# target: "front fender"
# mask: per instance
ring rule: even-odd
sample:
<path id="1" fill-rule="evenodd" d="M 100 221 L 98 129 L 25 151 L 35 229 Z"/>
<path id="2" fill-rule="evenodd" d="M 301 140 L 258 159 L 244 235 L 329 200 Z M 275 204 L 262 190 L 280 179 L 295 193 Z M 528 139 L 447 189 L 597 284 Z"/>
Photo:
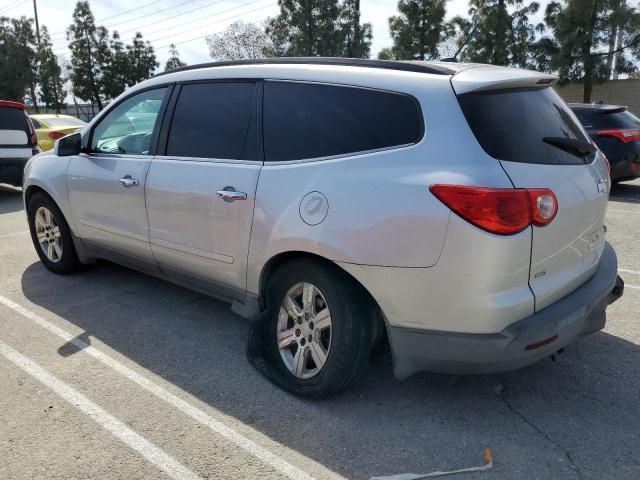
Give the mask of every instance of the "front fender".
<path id="1" fill-rule="evenodd" d="M 56 203 L 65 217 L 71 229 L 75 233 L 74 227 L 70 221 L 71 217 L 67 185 L 67 170 L 71 157 L 58 157 L 49 152 L 45 152 L 32 157 L 25 166 L 23 185 L 23 200 L 25 204 L 25 212 L 27 205 L 27 199 L 32 193 L 34 187 L 44 190 Z"/>

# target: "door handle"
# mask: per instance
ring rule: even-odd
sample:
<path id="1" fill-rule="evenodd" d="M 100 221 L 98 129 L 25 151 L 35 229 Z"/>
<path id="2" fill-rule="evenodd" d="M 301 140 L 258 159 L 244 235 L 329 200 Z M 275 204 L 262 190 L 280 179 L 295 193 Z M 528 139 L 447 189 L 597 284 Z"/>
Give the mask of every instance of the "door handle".
<path id="1" fill-rule="evenodd" d="M 125 188 L 129 188 L 141 185 L 138 179 L 132 179 L 130 175 L 126 175 L 125 177 L 120 179 L 119 181 Z"/>
<path id="2" fill-rule="evenodd" d="M 231 188 L 233 187 L 225 187 L 225 189 L 217 191 L 217 196 L 221 198 L 226 202 L 232 202 L 236 200 L 246 200 L 248 197 L 247 193 L 236 191 Z"/>

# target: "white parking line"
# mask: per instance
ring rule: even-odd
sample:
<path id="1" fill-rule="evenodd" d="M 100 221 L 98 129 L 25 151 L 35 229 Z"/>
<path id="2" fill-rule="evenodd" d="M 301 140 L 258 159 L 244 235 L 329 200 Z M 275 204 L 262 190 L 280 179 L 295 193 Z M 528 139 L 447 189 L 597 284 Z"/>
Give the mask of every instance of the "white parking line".
<path id="1" fill-rule="evenodd" d="M 28 231 L 17 231 L 19 232 L 14 232 L 0 235 L 0 238 L 4 238 L 8 237 L 17 236 L 28 234 L 31 233 Z"/>
<path id="2" fill-rule="evenodd" d="M 609 208 L 608 207 L 607 212 L 625 213 L 629 213 L 640 214 L 640 211 L 627 210 L 619 209 L 613 209 Z"/>
<path id="3" fill-rule="evenodd" d="M 618 268 L 618 271 L 622 272 L 627 273 L 638 275 L 640 275 L 640 271 L 629 270 L 627 269 Z"/>
<path id="4" fill-rule="evenodd" d="M 640 286 L 633 285 L 627 284 L 625 284 L 625 288 L 637 289 L 640 290 Z"/>
<path id="5" fill-rule="evenodd" d="M 4 343 L 0 342 L 0 354 L 27 373 L 48 387 L 69 403 L 77 408 L 115 436 L 124 443 L 140 454 L 147 460 L 162 470 L 175 480 L 202 480 L 202 479 L 162 450 L 131 429 L 80 393 L 67 384 L 55 377 L 46 370 L 28 358 Z"/>
<path id="6" fill-rule="evenodd" d="M 311 476 L 296 467 L 258 444 L 175 395 L 99 350 L 74 336 L 38 315 L 5 297 L 0 296 L 0 303 L 30 320 L 77 347 L 164 401 L 170 404 L 194 420 L 204 425 L 268 465 L 291 480 L 314 480 Z"/>

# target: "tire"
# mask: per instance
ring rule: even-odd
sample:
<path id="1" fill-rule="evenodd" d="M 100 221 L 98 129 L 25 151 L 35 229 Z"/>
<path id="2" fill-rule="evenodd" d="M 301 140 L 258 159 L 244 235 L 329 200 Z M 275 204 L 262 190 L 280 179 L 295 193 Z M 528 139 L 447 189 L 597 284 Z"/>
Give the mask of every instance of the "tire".
<path id="1" fill-rule="evenodd" d="M 260 372 L 279 387 L 297 396 L 316 398 L 324 398 L 340 392 L 348 386 L 367 361 L 371 345 L 371 322 L 373 317 L 371 305 L 361 287 L 337 267 L 305 259 L 290 261 L 278 268 L 269 279 L 266 290 L 267 310 L 252 323 L 248 349 L 248 359 Z M 311 292 L 307 297 L 313 299 L 311 308 L 305 310 L 304 292 Z M 286 295 L 292 298 L 296 305 L 283 307 Z M 327 327 L 327 311 L 331 316 Z"/>
<path id="2" fill-rule="evenodd" d="M 50 197 L 42 192 L 36 192 L 29 201 L 27 208 L 29 227 L 33 244 L 41 261 L 47 269 L 57 274 L 68 274 L 78 271 L 81 265 L 77 255 L 69 227 L 61 211 Z"/>

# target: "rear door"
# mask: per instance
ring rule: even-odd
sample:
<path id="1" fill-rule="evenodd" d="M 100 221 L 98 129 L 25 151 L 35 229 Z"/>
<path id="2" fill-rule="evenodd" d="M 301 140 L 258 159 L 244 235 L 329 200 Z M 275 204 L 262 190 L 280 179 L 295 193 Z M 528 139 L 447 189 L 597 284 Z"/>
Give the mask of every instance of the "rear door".
<path id="1" fill-rule="evenodd" d="M 551 87 L 546 79 L 538 83 L 535 79 L 526 86 L 513 81 L 508 87 L 490 88 L 469 91 L 458 95 L 461 107 L 477 139 L 485 151 L 499 161 L 516 188 L 550 188 L 556 195 L 559 207 L 557 217 L 546 227 L 532 227 L 532 246 L 529 284 L 535 296 L 536 310 L 540 310 L 563 297 L 586 281 L 595 271 L 604 246 L 605 238 L 603 226 L 608 198 L 609 176 L 602 156 L 599 152 L 584 153 L 566 145 L 566 139 L 589 142 L 588 137 L 570 110 Z"/>
<path id="2" fill-rule="evenodd" d="M 161 153 L 153 159 L 147 179 L 146 200 L 150 229 L 151 246 L 154 256 L 165 273 L 177 279 L 209 289 L 212 285 L 228 287 L 227 296 L 234 297 L 234 293 L 245 291 L 248 245 L 253 217 L 256 187 L 262 163 L 258 156 L 258 83 L 250 81 L 224 81 L 184 84 L 174 94 L 177 98 L 170 122 L 163 126 Z"/>

